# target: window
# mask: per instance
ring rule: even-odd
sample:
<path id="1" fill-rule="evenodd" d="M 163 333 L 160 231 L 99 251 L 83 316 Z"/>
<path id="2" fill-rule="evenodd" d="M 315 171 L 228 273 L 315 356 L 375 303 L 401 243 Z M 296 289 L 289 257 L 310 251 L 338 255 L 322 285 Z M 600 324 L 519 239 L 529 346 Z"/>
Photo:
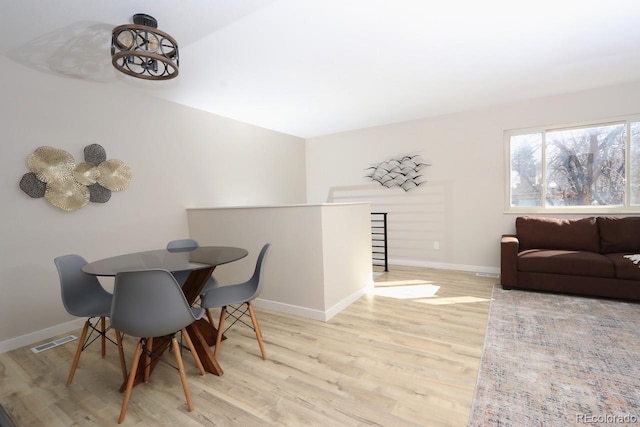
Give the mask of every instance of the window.
<path id="1" fill-rule="evenodd" d="M 598 211 L 640 211 L 640 117 L 635 120 L 620 120 L 612 122 L 590 124 L 582 126 L 559 128 L 545 128 L 522 132 L 507 132 L 506 139 L 509 163 L 508 172 L 507 212 L 561 212 L 594 213 Z"/>

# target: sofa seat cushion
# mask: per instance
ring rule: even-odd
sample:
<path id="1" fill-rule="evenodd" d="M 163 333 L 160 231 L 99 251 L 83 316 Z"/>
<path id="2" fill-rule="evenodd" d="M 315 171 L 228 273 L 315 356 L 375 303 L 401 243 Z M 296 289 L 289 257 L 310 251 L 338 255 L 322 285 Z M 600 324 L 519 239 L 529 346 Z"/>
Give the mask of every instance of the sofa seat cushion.
<path id="1" fill-rule="evenodd" d="M 601 253 L 605 254 L 614 253 L 623 253 L 623 252 L 635 254 L 640 252 L 640 217 L 597 217 L 597 223 L 599 228 Z"/>
<path id="2" fill-rule="evenodd" d="M 640 265 L 633 263 L 630 259 L 623 257 L 626 255 L 631 255 L 628 253 L 615 253 L 613 254 L 608 254 L 606 255 L 611 261 L 614 265 L 617 278 L 621 279 L 640 280 Z"/>
<path id="3" fill-rule="evenodd" d="M 562 219 L 524 216 L 516 218 L 516 231 L 520 244 L 520 250 L 537 249 L 557 249 L 573 251 L 581 251 L 600 252 L 600 239 L 598 225 L 595 217 L 576 219 Z"/>
<path id="4" fill-rule="evenodd" d="M 518 258 L 518 270 L 525 272 L 546 273 L 584 276 L 605 277 L 615 277 L 615 273 L 614 262 L 606 256 L 594 252 L 559 250 L 553 250 L 531 249 L 519 253 Z"/>

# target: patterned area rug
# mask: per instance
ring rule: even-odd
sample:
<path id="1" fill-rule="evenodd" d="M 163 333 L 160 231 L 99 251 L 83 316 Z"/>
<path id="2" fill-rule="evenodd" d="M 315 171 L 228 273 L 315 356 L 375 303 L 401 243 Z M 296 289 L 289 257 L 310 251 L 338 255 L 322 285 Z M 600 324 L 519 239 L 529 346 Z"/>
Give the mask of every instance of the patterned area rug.
<path id="1" fill-rule="evenodd" d="M 619 425 L 640 425 L 640 304 L 600 299 L 513 290 L 507 291 L 496 285 L 493 292 L 487 331 L 478 378 L 468 426 L 505 426 L 524 427 L 528 426 Z"/>

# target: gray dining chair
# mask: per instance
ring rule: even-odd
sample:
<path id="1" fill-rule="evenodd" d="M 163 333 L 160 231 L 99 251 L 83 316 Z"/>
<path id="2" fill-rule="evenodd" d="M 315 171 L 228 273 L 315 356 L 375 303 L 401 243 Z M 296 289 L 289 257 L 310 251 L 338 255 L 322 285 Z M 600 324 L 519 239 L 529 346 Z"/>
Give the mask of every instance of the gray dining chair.
<path id="1" fill-rule="evenodd" d="M 67 380 L 67 386 L 71 384 L 82 353 L 89 345 L 99 338 L 101 339 L 101 356 L 106 357 L 106 340 L 116 344 L 120 349 L 122 346 L 120 336 L 116 333 L 117 343 L 108 337 L 107 333 L 112 326 L 106 327 L 106 318 L 110 316 L 111 307 L 113 295 L 105 290 L 96 277 L 85 273 L 80 269 L 88 263 L 81 255 L 70 254 L 55 258 L 54 262 L 58 271 L 63 305 L 68 313 L 77 317 L 87 317 L 83 327 L 76 351 Z M 126 367 L 121 358 L 123 378 L 127 378 Z M 94 332 L 98 334 L 94 337 Z"/>
<path id="2" fill-rule="evenodd" d="M 194 239 L 187 238 L 189 239 L 179 239 L 170 241 L 167 245 L 166 249 L 170 252 L 185 252 L 199 248 L 199 243 Z M 203 288 L 200 294 L 203 295 L 211 289 L 219 286 L 219 283 L 213 275 L 212 275 Z M 189 271 L 178 271 L 173 273 L 175 278 L 181 286 L 185 283 L 190 273 Z"/>
<path id="3" fill-rule="evenodd" d="M 270 242 L 263 246 L 258 256 L 254 272 L 250 279 L 245 282 L 237 284 L 220 286 L 212 289 L 205 293 L 202 299 L 202 306 L 206 309 L 210 321 L 213 325 L 213 320 L 209 310 L 217 307 L 221 308 L 214 352 L 214 358 L 217 358 L 221 343 L 223 334 L 238 321 L 250 327 L 254 330 L 260 349 L 263 360 L 266 360 L 266 353 L 264 347 L 261 330 L 253 306 L 252 301 L 259 296 L 263 285 L 263 269 L 265 256 L 270 246 Z M 230 317 L 234 318 L 232 323 L 224 330 L 225 322 Z M 245 322 L 242 317 L 248 314 L 251 319 L 251 325 Z"/>
<path id="4" fill-rule="evenodd" d="M 192 250 L 198 248 L 200 244 L 196 240 L 192 239 L 179 239 L 177 240 L 173 240 L 168 243 L 166 249 L 170 252 L 183 252 Z"/>
<path id="5" fill-rule="evenodd" d="M 181 331 L 201 374 L 205 374 L 204 368 L 198 356 L 188 333 L 186 327 L 202 317 L 204 309 L 190 307 L 180 286 L 169 271 L 153 269 L 117 273 L 115 278 L 113 302 L 110 313 L 112 326 L 116 331 L 140 338 L 136 347 L 131 369 L 127 380 L 124 398 L 118 423 L 124 420 L 141 358 L 144 354 L 144 383 L 149 381 L 151 359 L 161 357 L 152 351 L 154 337 L 169 337 L 177 366 L 173 366 L 179 373 L 189 412 L 194 409 L 184 369 L 180 348 L 175 335 Z"/>

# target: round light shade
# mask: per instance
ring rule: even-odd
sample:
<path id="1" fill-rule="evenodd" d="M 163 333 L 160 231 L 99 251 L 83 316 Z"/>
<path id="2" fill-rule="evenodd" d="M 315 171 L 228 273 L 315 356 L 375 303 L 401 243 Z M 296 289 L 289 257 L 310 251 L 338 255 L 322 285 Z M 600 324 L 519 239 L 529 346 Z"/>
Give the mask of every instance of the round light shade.
<path id="1" fill-rule="evenodd" d="M 116 69 L 130 76 L 150 80 L 167 80 L 177 77 L 179 70 L 179 61 L 178 46 L 176 40 L 168 34 L 156 29 L 157 23 L 154 18 L 144 14 L 136 14 L 134 18 L 134 24 L 122 25 L 114 28 L 112 35 L 112 43 L 111 47 L 112 63 Z"/>

